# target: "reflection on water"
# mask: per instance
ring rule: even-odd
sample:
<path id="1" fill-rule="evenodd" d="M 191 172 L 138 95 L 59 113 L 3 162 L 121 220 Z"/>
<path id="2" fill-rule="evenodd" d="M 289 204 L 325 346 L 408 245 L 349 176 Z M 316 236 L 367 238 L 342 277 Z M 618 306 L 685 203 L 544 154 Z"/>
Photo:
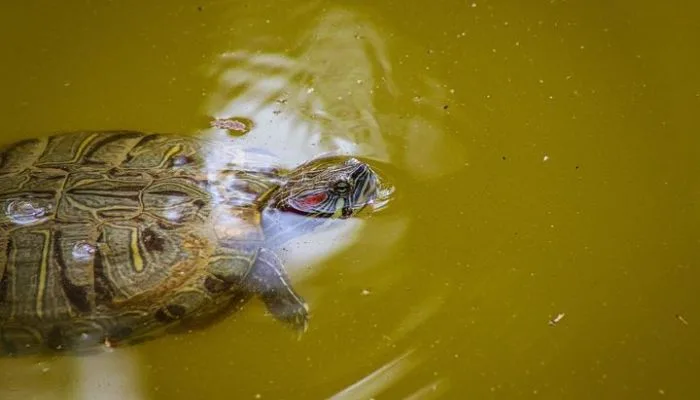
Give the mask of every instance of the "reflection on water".
<path id="1" fill-rule="evenodd" d="M 383 39 L 370 23 L 352 12 L 340 9 L 335 9 L 319 13 L 316 23 L 307 30 L 299 32 L 293 57 L 282 52 L 268 52 L 246 45 L 243 40 L 236 44 L 241 46 L 224 53 L 210 73 L 218 83 L 218 90 L 208 99 L 206 113 L 220 119 L 241 116 L 255 120 L 255 128 L 238 142 L 244 147 L 265 149 L 279 157 L 281 164 L 288 168 L 321 155 L 338 154 L 353 154 L 389 163 L 393 161 L 387 149 L 386 139 L 377 121 L 374 96 L 377 91 L 395 92 Z M 308 266 L 321 264 L 324 260 L 352 246 L 364 221 L 349 221 L 323 232 L 300 238 L 287 245 L 285 260 L 296 276 L 314 272 Z M 402 236 L 395 222 L 385 236 L 396 241 Z M 228 135 L 227 130 L 212 129 L 205 133 L 214 137 Z"/>
<path id="2" fill-rule="evenodd" d="M 419 365 L 422 361 L 413 350 L 409 350 L 393 359 L 351 385 L 341 390 L 328 399 L 335 400 L 371 399 L 381 395 L 389 388 L 399 383 L 401 379 Z M 419 400 L 439 398 L 447 388 L 447 382 L 443 379 L 435 379 L 424 386 L 419 388 L 412 393 L 405 395 L 405 399 Z"/>
<path id="3" fill-rule="evenodd" d="M 30 201 L 24 200 L 13 200 L 8 203 L 5 211 L 3 217 L 6 217 L 11 223 L 19 225 L 31 225 L 39 223 L 46 220 L 47 207 L 38 206 L 38 205 Z"/>
<path id="4" fill-rule="evenodd" d="M 104 400 L 129 399 L 138 400 L 147 398 L 142 393 L 142 377 L 144 372 L 137 354 L 129 349 L 107 350 L 87 356 L 48 358 L 0 358 L 0 398 L 4 400 L 20 400 L 33 399 L 46 400 L 73 399 L 80 400 L 97 399 Z"/>
<path id="5" fill-rule="evenodd" d="M 72 361 L 76 369 L 76 381 L 72 398 L 81 400 L 86 399 L 113 400 L 129 399 L 138 400 L 146 398 L 142 392 L 142 377 L 144 373 L 142 364 L 138 362 L 138 355 L 125 350 L 106 352 Z"/>
<path id="6" fill-rule="evenodd" d="M 300 32 L 294 50 L 284 49 L 291 54 L 266 52 L 250 47 L 241 41 L 240 47 L 223 54 L 210 73 L 218 83 L 218 90 L 208 98 L 206 113 L 218 118 L 248 116 L 255 120 L 256 128 L 240 142 L 247 146 L 265 148 L 278 155 L 286 166 L 295 165 L 323 153 L 360 155 L 398 165 L 419 177 L 437 176 L 462 167 L 464 154 L 458 141 L 446 135 L 441 125 L 450 96 L 450 89 L 426 73 L 411 81 L 411 87 L 400 89 L 395 83 L 386 40 L 368 19 L 348 10 L 334 8 L 316 15 L 316 22 L 307 30 Z M 378 102 L 401 101 L 406 97 L 414 99 L 399 115 L 393 110 L 378 110 Z M 398 139 L 406 145 L 392 150 L 388 143 Z M 224 130 L 212 130 L 208 134 L 225 135 Z"/>

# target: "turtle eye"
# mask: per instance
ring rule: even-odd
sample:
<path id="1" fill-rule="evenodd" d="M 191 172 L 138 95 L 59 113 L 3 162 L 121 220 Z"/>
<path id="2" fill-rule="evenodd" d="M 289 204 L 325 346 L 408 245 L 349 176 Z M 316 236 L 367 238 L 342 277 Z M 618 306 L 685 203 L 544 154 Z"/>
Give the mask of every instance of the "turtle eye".
<path id="1" fill-rule="evenodd" d="M 351 184 L 346 180 L 339 180 L 335 182 L 332 185 L 331 189 L 335 194 L 342 195 L 346 194 L 351 188 Z"/>

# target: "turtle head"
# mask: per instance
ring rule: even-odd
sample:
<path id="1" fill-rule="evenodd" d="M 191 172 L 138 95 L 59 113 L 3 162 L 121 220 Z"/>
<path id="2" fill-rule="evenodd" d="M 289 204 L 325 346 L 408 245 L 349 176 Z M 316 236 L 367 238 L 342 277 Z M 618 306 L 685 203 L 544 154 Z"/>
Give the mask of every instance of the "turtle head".
<path id="1" fill-rule="evenodd" d="M 284 185 L 275 193 L 272 207 L 285 211 L 310 217 L 323 218 L 348 218 L 354 216 L 367 206 L 372 204 L 378 196 L 380 184 L 378 176 L 369 165 L 353 157 L 347 157 L 335 156 L 316 159 L 301 165 L 290 172 Z"/>
<path id="2" fill-rule="evenodd" d="M 263 215 L 263 227 L 266 238 L 270 243 L 279 244 L 299 235 L 315 230 L 323 226 L 327 227 L 335 221 L 356 216 L 363 210 L 375 211 L 385 205 L 392 190 L 383 186 L 383 180 L 368 164 L 353 157 L 341 156 L 334 156 L 315 159 L 303 164 L 286 174 L 283 184 L 276 188 L 267 202 Z"/>

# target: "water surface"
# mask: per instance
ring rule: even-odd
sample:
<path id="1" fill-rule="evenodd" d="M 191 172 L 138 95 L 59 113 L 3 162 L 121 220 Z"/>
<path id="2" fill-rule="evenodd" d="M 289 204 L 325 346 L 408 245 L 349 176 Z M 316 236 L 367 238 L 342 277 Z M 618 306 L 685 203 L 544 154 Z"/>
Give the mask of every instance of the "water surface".
<path id="1" fill-rule="evenodd" d="M 263 149 L 290 166 L 327 152 L 358 154 L 390 165 L 397 197 L 386 212 L 337 232 L 298 239 L 284 255 L 297 286 L 311 304 L 312 321 L 301 341 L 269 317 L 258 302 L 207 331 L 172 337 L 94 357 L 0 359 L 0 397 L 4 399 L 124 398 L 135 399 L 254 398 L 500 398 L 692 398 L 700 394 L 695 378 L 700 358 L 698 339 L 700 274 L 699 147 L 695 110 L 700 109 L 700 75 L 698 65 L 699 7 L 678 2 L 504 1 L 384 2 L 318 1 L 102 2 L 72 1 L 9 2 L 0 12 L 1 62 L 3 143 L 58 131 L 112 128 L 225 136 L 226 132 L 210 127 L 211 118 L 237 116 L 251 119 L 256 126 L 240 139 L 241 146 Z"/>

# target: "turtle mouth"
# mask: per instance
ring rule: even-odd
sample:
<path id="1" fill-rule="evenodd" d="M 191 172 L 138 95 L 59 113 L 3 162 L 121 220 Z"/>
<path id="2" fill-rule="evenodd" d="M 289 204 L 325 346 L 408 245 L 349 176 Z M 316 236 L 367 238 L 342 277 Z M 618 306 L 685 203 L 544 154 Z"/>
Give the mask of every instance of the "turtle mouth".
<path id="1" fill-rule="evenodd" d="M 378 161 L 374 161 L 371 168 L 373 182 L 373 186 L 371 190 L 371 196 L 367 196 L 365 202 L 361 208 L 355 209 L 355 215 L 361 216 L 367 213 L 372 213 L 385 210 L 395 199 L 395 194 L 396 188 L 393 184 L 396 180 L 396 176 L 397 172 L 393 166 Z"/>

